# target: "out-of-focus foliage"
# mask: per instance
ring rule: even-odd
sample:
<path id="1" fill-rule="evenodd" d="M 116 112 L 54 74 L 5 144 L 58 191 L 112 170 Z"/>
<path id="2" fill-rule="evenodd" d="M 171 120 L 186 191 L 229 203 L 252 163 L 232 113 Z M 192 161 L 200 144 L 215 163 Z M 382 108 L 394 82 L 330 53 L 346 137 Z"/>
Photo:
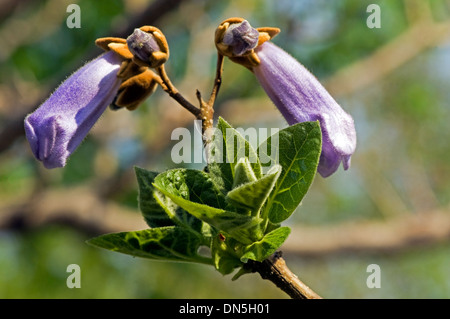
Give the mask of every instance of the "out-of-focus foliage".
<path id="1" fill-rule="evenodd" d="M 450 197 L 450 157 L 448 121 L 450 117 L 450 31 L 450 7 L 450 2 L 443 0 L 318 1 L 314 0 L 234 0 L 212 1 L 183 1 L 159 20 L 156 26 L 164 31 L 172 51 L 166 68 L 175 85 L 193 102 L 196 88 L 207 96 L 212 86 L 216 59 L 213 38 L 215 28 L 224 19 L 234 16 L 245 17 L 254 27 L 275 26 L 283 30 L 273 41 L 296 57 L 322 81 L 346 111 L 354 116 L 358 137 L 358 145 L 349 171 L 340 170 L 330 178 L 316 178 L 300 209 L 288 219 L 289 224 L 331 225 L 347 222 L 382 220 L 389 222 L 390 218 L 444 211 L 448 216 Z M 0 298 L 286 298 L 285 294 L 256 275 L 245 276 L 234 282 L 206 266 L 181 263 L 160 263 L 105 251 L 86 245 L 84 241 L 93 236 L 75 227 L 52 225 L 30 230 L 0 229 Z M 88 187 L 102 199 L 137 211 L 137 183 L 133 175 L 133 164 L 158 172 L 175 166 L 170 157 L 172 129 L 176 127 L 193 128 L 192 116 L 159 90 L 136 111 L 107 111 L 83 144 L 73 155 L 64 169 L 46 170 L 33 157 L 23 136 L 18 137 L 10 147 L 0 153 L 0 219 L 21 205 L 28 205 L 32 195 L 56 189 L 70 191 L 72 187 Z M 71 1 L 48 0 L 44 1 L 24 1 L 6 16 L 1 15 L 6 5 L 0 4 L 0 131 L 16 116 L 40 104 L 59 82 L 84 63 L 102 51 L 94 46 L 95 38 L 113 35 L 125 25 L 133 25 L 132 17 L 143 11 L 153 1 L 87 0 Z M 450 248 L 448 239 L 425 247 L 410 244 L 396 253 L 324 254 L 317 258 L 284 254 L 288 267 L 324 298 L 450 298 Z M 226 60 L 221 90 L 215 112 L 236 127 L 286 127 L 285 123 L 248 70 Z M 66 27 L 67 5 L 75 2 L 81 7 L 81 29 L 70 29 Z M 381 29 L 368 29 L 366 8 L 371 3 L 378 3 L 381 9 Z M 382 270 L 381 289 L 368 289 L 366 267 L 377 263 Z M 66 266 L 74 263 L 81 266 L 81 289 L 68 289 Z M 376 65 L 351 73 L 352 78 L 344 78 L 342 71 L 377 55 Z M 356 85 L 379 71 L 382 75 L 366 85 Z M 91 211 L 100 220 L 105 212 Z M 354 89 L 343 90 L 348 83 L 356 84 Z M 199 170 L 202 164 L 185 165 Z M 72 203 L 66 202 L 68 212 Z"/>

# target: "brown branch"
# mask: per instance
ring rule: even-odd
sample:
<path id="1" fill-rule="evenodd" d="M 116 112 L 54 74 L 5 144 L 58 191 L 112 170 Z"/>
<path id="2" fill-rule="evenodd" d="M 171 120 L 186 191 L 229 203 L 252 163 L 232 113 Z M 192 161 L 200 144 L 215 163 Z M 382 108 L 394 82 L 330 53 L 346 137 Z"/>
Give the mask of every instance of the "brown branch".
<path id="1" fill-rule="evenodd" d="M 159 83 L 163 90 L 167 93 L 181 105 L 191 113 L 198 119 L 202 121 L 202 136 L 205 149 L 207 149 L 212 138 L 211 133 L 213 126 L 214 104 L 220 88 L 222 80 L 224 57 L 222 54 L 218 53 L 215 78 L 212 91 L 208 102 L 204 101 L 200 92 L 197 88 L 196 95 L 200 108 L 196 107 L 186 99 L 183 97 L 172 83 L 165 70 L 164 64 L 157 68 L 159 76 Z"/>
<path id="2" fill-rule="evenodd" d="M 214 120 L 213 121 L 214 109 L 214 105 L 219 92 L 222 81 L 223 68 L 224 60 L 224 56 L 218 52 L 217 57 L 216 72 L 213 87 L 208 102 L 204 101 L 201 96 L 200 91 L 196 91 L 197 98 L 200 104 L 200 109 L 201 111 L 200 118 L 202 122 L 202 134 L 203 144 L 206 154 L 211 154 L 209 149 L 213 138 L 213 131 L 212 131 Z"/>
<path id="3" fill-rule="evenodd" d="M 158 84 L 160 84 L 163 90 L 167 93 L 183 107 L 187 110 L 197 118 L 201 118 L 201 109 L 196 107 L 186 99 L 179 92 L 172 83 L 166 72 L 164 64 L 157 68 L 157 70 L 162 82 Z"/>
<path id="4" fill-rule="evenodd" d="M 214 85 L 208 103 L 208 105 L 213 106 L 218 95 L 222 81 L 223 68 L 224 62 L 224 57 L 222 54 L 218 53 L 217 55 L 216 74 L 214 81 Z"/>
<path id="5" fill-rule="evenodd" d="M 262 278 L 271 281 L 279 288 L 288 294 L 292 299 L 323 299 L 299 279 L 295 274 L 290 271 L 282 257 L 281 251 L 278 251 L 262 262 L 258 262 L 249 260 L 245 267 L 253 272 L 258 272 Z"/>
<path id="6" fill-rule="evenodd" d="M 213 126 L 214 105 L 220 89 L 222 81 L 223 68 L 224 62 L 224 56 L 218 52 L 217 56 L 216 73 L 213 88 L 211 92 L 210 97 L 207 103 L 202 100 L 198 91 L 198 97 L 201 102 L 202 108 L 201 107 L 202 113 L 202 132 L 205 148 L 208 148 L 212 138 L 211 134 L 211 130 Z"/>

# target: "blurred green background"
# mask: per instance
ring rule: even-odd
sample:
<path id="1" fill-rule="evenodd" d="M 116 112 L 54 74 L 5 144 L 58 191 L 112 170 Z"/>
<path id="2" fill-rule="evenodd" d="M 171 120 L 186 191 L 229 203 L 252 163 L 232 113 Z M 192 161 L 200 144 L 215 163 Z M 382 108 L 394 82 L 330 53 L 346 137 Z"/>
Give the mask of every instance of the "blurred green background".
<path id="1" fill-rule="evenodd" d="M 235 281 L 204 265 L 156 262 L 102 250 L 86 245 L 85 240 L 105 232 L 135 230 L 145 227 L 137 208 L 137 184 L 134 177 L 133 164 L 158 172 L 175 166 L 170 157 L 172 130 L 177 127 L 193 128 L 193 117 L 160 89 L 136 111 L 107 111 L 63 169 L 47 170 L 33 158 L 23 134 L 23 117 L 37 107 L 65 77 L 102 51 L 94 46 L 95 38 L 107 36 L 126 36 L 126 32 L 144 24 L 153 24 L 164 31 L 172 52 L 166 68 L 172 81 L 189 100 L 194 101 L 196 88 L 206 96 L 212 87 L 216 58 L 213 38 L 215 29 L 226 17 L 243 16 L 255 27 L 274 26 L 283 30 L 273 41 L 294 56 L 317 76 L 346 111 L 354 117 L 358 136 L 358 143 L 350 170 L 338 172 L 325 180 L 318 175 L 302 204 L 287 223 L 293 230 L 290 238 L 282 248 L 288 267 L 324 298 L 450 298 L 450 147 L 450 106 L 450 1 L 440 0 L 331 1 L 297 0 L 146 1 L 142 0 L 19 1 L 3 0 L 0 4 L 0 204 L 0 298 L 288 298 L 285 294 L 256 274 L 246 275 Z M 250 71 L 226 60 L 223 81 L 214 116 L 222 116 L 235 127 L 285 127 L 286 123 L 259 86 Z M 366 26 L 367 5 L 377 3 L 381 9 L 381 28 L 371 29 Z M 69 289 L 66 285 L 68 264 L 78 264 L 81 268 L 81 289 Z M 66 6 L 77 3 L 81 9 L 81 29 L 68 29 Z M 381 267 L 381 288 L 368 288 L 366 281 L 370 263 Z"/>

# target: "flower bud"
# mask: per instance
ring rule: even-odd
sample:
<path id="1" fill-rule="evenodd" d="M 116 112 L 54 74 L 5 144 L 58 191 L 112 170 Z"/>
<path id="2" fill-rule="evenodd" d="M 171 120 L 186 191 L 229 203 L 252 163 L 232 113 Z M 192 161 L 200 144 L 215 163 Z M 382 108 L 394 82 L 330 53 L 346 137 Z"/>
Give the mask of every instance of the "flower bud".
<path id="1" fill-rule="evenodd" d="M 129 51 L 134 55 L 133 62 L 139 65 L 154 68 L 158 67 L 167 61 L 169 55 L 167 42 L 161 31 L 154 27 L 146 26 L 139 29 L 135 29 L 133 33 L 126 39 Z"/>
<path id="2" fill-rule="evenodd" d="M 151 55 L 155 52 L 161 51 L 153 35 L 145 32 L 139 29 L 135 29 L 133 33 L 127 38 L 127 44 L 129 49 L 133 55 L 143 61 L 147 61 L 151 59 Z"/>
<path id="3" fill-rule="evenodd" d="M 230 50 L 234 56 L 240 56 L 244 55 L 252 50 L 257 46 L 259 37 L 259 32 L 254 28 L 252 28 L 248 21 L 245 20 L 240 23 L 231 24 L 224 33 L 222 43 L 230 47 Z"/>
<path id="4" fill-rule="evenodd" d="M 221 55 L 229 57 L 234 62 L 242 65 L 250 69 L 259 64 L 259 60 L 254 50 L 257 46 L 269 40 L 278 34 L 280 30 L 277 28 L 266 27 L 262 28 L 252 28 L 248 21 L 241 18 L 231 18 L 222 22 L 216 30 L 215 35 L 215 44 L 218 51 Z"/>

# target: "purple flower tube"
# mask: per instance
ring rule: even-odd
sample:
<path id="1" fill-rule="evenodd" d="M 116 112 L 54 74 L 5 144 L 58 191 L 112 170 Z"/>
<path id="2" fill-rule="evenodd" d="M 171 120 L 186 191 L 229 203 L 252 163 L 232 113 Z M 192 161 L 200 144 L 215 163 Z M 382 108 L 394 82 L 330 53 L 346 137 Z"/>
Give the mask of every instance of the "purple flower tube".
<path id="1" fill-rule="evenodd" d="M 318 172 L 325 178 L 336 172 L 342 161 L 345 171 L 350 167 L 351 157 L 356 147 L 356 133 L 353 118 L 345 112 L 315 77 L 300 63 L 285 51 L 269 41 L 267 36 L 261 42 L 261 31 L 258 46 L 249 46 L 247 50 L 241 50 L 243 42 L 249 43 L 248 39 L 255 39 L 254 32 L 259 30 L 264 32 L 267 28 L 254 29 L 245 21 L 230 25 L 224 33 L 221 41 L 218 46 L 219 50 L 224 46 L 225 50 L 238 51 L 242 58 L 252 58 L 247 60 L 234 58 L 234 61 L 242 64 L 252 70 L 262 87 L 290 125 L 302 122 L 319 120 L 322 133 L 322 150 L 318 167 Z"/>
<path id="2" fill-rule="evenodd" d="M 290 125 L 300 122 L 319 120 L 321 126 L 322 134 L 322 151 L 319 162 L 318 171 L 324 178 L 336 172 L 342 161 L 345 171 L 350 167 L 351 157 L 356 147 L 356 133 L 352 117 L 344 111 L 320 83 L 303 65 L 282 49 L 270 42 L 266 42 L 254 49 L 260 60 L 260 64 L 252 69 L 254 73 L 263 88 Z"/>
<path id="3" fill-rule="evenodd" d="M 61 84 L 39 108 L 25 118 L 25 133 L 35 157 L 42 162 L 46 168 L 53 168 L 65 166 L 67 159 L 80 144 L 93 126 L 113 100 L 117 93 L 121 82 L 117 74 L 123 59 L 113 51 L 109 51 L 84 65 Z"/>

